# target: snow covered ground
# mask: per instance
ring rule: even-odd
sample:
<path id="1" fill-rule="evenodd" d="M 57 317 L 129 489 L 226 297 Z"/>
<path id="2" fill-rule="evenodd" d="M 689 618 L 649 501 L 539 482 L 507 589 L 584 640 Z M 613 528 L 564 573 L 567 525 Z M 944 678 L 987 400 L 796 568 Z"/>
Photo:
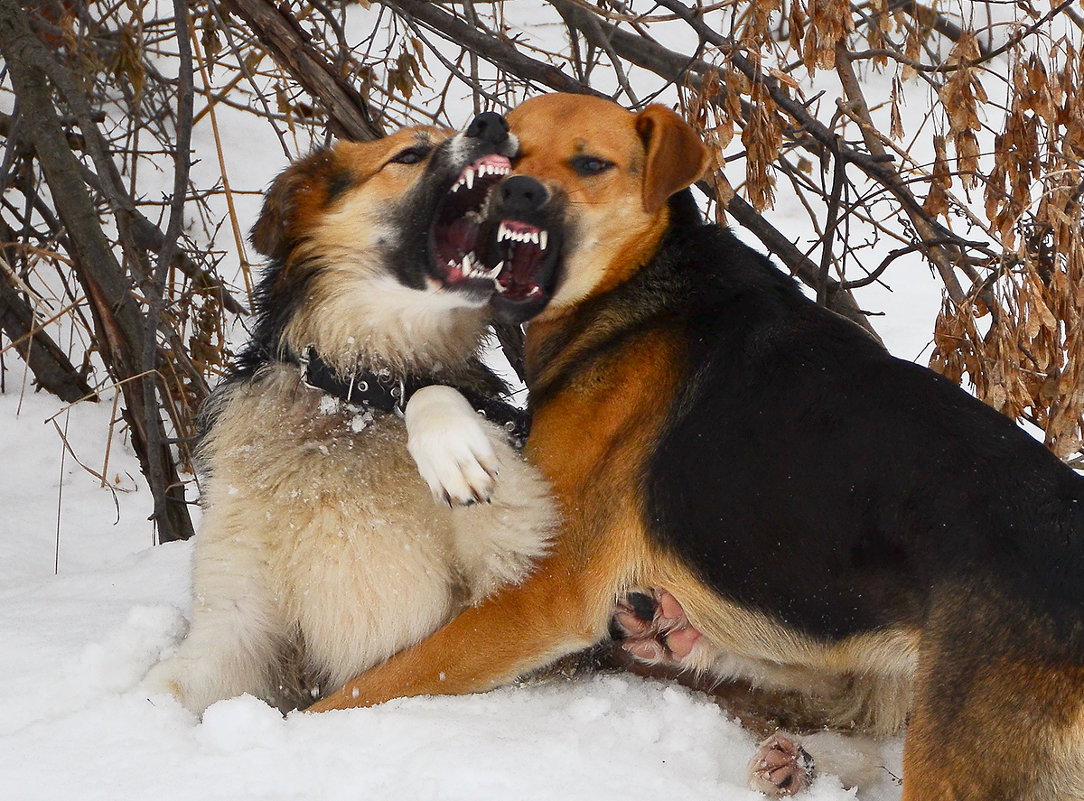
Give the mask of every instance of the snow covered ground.
<path id="1" fill-rule="evenodd" d="M 509 688 L 478 696 L 396 700 L 377 708 L 282 718 L 277 711 L 248 696 L 220 702 L 209 709 L 201 723 L 169 698 L 148 698 L 132 690 L 146 670 L 182 634 L 188 609 L 189 543 L 150 547 L 149 492 L 123 474 L 139 475 L 133 454 L 112 452 L 110 477 L 118 473 L 131 492 L 119 494 L 119 522 L 113 494 L 67 455 L 60 491 L 60 441 L 52 424 L 41 424 L 59 405 L 42 395 L 19 396 L 1 395 L 0 532 L 0 796 L 11 801 L 224 799 L 460 799 L 506 801 L 512 799 L 757 798 L 744 782 L 755 740 L 707 698 L 667 683 L 617 674 Z M 67 433 L 75 454 L 85 459 L 103 453 L 94 436 L 106 428 L 109 407 L 83 405 L 72 410 Z M 855 797 L 831 776 L 822 776 L 807 797 L 813 801 Z M 886 771 L 884 779 L 860 797 L 888 801 L 900 794 Z M 899 774 L 899 742 L 886 747 L 886 767 Z"/>

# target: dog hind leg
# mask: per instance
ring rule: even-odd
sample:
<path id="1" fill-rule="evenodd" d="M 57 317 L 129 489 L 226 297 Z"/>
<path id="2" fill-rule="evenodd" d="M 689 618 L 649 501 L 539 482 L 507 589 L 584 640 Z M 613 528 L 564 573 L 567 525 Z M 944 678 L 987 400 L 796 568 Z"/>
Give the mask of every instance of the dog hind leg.
<path id="1" fill-rule="evenodd" d="M 1084 799 L 1084 667 L 1061 656 L 1064 643 L 1052 641 L 1054 633 L 1045 629 L 1045 622 L 1023 616 L 987 589 L 981 603 L 968 602 L 978 594 L 958 592 L 936 604 L 923 638 L 913 708 L 904 749 L 903 801 L 976 801 L 994 799 L 1009 801 L 1067 801 Z"/>

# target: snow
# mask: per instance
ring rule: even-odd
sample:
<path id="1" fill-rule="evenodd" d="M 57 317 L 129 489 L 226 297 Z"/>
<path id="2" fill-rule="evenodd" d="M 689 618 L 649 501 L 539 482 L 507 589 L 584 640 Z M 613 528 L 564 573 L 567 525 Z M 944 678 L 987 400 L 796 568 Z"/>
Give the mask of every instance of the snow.
<path id="1" fill-rule="evenodd" d="M 5 432 L 3 497 L 8 511 L 0 525 L 0 781 L 6 798 L 28 801 L 62 799 L 264 799 L 593 799 L 665 797 L 740 799 L 760 797 L 745 787 L 745 771 L 755 740 L 706 697 L 671 684 L 624 675 L 603 675 L 575 681 L 557 680 L 466 697 L 403 699 L 375 708 L 316 715 L 295 713 L 286 717 L 248 695 L 212 705 L 201 722 L 168 697 L 148 698 L 134 689 L 147 669 L 181 637 L 190 605 L 188 594 L 189 542 L 149 547 L 148 494 L 142 487 L 122 496 L 118 523 L 112 493 L 67 455 L 61 511 L 59 571 L 54 574 L 59 446 L 53 425 L 41 423 L 59 404 L 42 395 L 18 396 L 0 397 L 0 424 Z M 108 405 L 73 408 L 68 432 L 77 457 L 101 452 L 91 435 L 107 428 Z M 808 797 L 817 801 L 855 797 L 830 776 L 823 776 Z M 136 474 L 135 456 L 114 444 L 113 467 Z M 899 793 L 887 777 L 879 791 L 863 798 L 896 799 Z"/>
<path id="2" fill-rule="evenodd" d="M 73 798 L 118 801 L 248 799 L 585 799 L 670 798 L 750 799 L 761 797 L 746 787 L 746 768 L 756 741 L 709 698 L 669 683 L 616 674 L 511 687 L 476 696 L 402 699 L 371 709 L 286 717 L 251 696 L 218 702 L 200 720 L 166 697 L 149 698 L 135 689 L 143 674 L 183 636 L 189 608 L 190 543 L 152 546 L 151 501 L 131 450 L 114 431 L 108 465 L 101 464 L 111 432 L 112 399 L 67 409 L 56 398 L 11 389 L 17 370 L 8 372 L 9 392 L 0 396 L 0 504 L 0 790 L 5 798 L 29 801 Z M 894 268 L 895 294 L 873 286 L 859 297 L 864 308 L 890 311 L 874 323 L 896 354 L 917 360 L 929 337 L 940 293 L 917 258 L 912 281 Z M 241 124 L 247 118 L 219 106 L 229 175 L 246 190 L 262 189 L 285 164 L 277 139 Z M 883 777 L 857 796 L 870 801 L 897 801 L 901 743 L 885 743 Z M 207 124 L 196 129 L 194 170 L 214 175 L 220 168 Z M 855 798 L 834 776 L 822 775 L 805 797 L 813 801 Z M 804 215 L 781 190 L 772 219 L 777 225 Z M 237 196 L 243 220 L 254 221 L 260 198 L 255 194 Z M 216 247 L 232 251 L 229 225 L 222 227 Z M 63 449 L 63 430 L 72 450 Z"/>

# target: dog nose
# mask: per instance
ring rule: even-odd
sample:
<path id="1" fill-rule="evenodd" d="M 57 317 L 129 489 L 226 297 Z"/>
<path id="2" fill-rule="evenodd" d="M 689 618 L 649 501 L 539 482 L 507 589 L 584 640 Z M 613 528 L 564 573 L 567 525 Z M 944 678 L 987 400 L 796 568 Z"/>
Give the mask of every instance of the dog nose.
<path id="1" fill-rule="evenodd" d="M 494 112 L 484 112 L 477 115 L 467 128 L 465 132 L 466 137 L 477 138 L 494 145 L 503 143 L 508 137 L 509 126 L 503 116 Z"/>
<path id="2" fill-rule="evenodd" d="M 548 198 L 548 192 L 540 182 L 533 178 L 521 175 L 515 175 L 506 179 L 500 186 L 501 211 L 505 214 L 525 214 L 539 210 L 544 205 Z"/>

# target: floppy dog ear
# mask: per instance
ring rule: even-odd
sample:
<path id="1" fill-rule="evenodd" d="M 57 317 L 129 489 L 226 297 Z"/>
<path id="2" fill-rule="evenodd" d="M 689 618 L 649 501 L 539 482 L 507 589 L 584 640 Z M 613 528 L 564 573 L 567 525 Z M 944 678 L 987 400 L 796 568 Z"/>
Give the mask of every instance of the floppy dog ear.
<path id="1" fill-rule="evenodd" d="M 289 249 L 291 238 L 289 233 L 295 210 L 295 196 L 302 182 L 303 174 L 300 162 L 289 167 L 276 177 L 265 194 L 260 214 L 250 233 L 250 240 L 258 252 L 267 257 L 274 257 L 282 255 Z"/>
<path id="2" fill-rule="evenodd" d="M 250 240 L 258 252 L 272 258 L 285 256 L 296 243 L 304 218 L 310 217 L 309 212 L 324 205 L 336 177 L 335 156 L 333 147 L 316 151 L 296 161 L 275 178 L 265 195 L 261 212 L 250 233 Z"/>
<path id="3" fill-rule="evenodd" d="M 636 129 L 645 146 L 646 162 L 642 193 L 642 199 L 645 210 L 652 214 L 658 210 L 670 196 L 694 183 L 708 166 L 709 150 L 692 127 L 673 111 L 661 105 L 651 105 L 636 115 Z"/>

